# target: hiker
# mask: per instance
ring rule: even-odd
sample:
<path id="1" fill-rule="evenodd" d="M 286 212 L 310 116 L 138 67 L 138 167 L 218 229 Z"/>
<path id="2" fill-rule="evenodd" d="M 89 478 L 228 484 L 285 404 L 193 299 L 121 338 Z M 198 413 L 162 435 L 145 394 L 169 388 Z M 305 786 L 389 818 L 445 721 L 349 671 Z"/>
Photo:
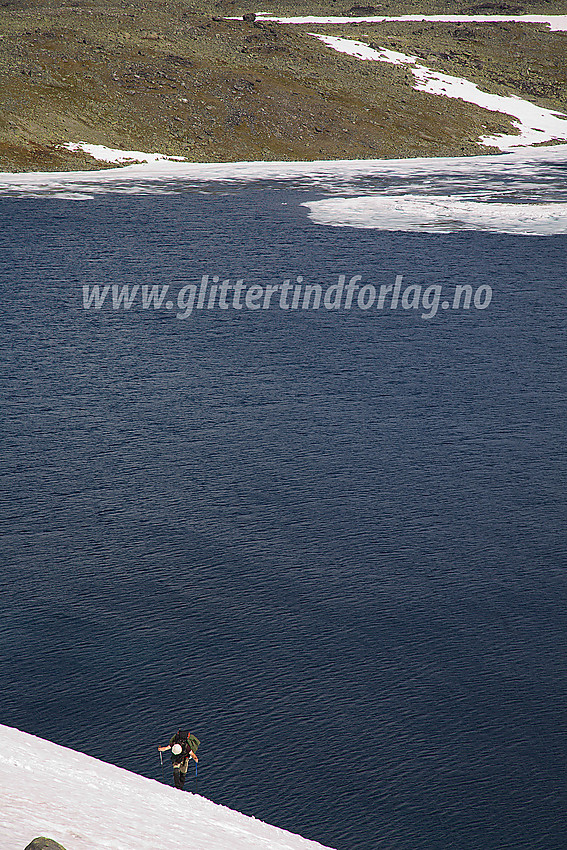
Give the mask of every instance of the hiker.
<path id="1" fill-rule="evenodd" d="M 173 770 L 175 788 L 183 789 L 190 758 L 198 764 L 198 759 L 195 753 L 200 743 L 199 739 L 190 732 L 184 731 L 180 729 L 172 736 L 167 746 L 158 746 L 158 752 L 172 751 L 171 757 Z"/>

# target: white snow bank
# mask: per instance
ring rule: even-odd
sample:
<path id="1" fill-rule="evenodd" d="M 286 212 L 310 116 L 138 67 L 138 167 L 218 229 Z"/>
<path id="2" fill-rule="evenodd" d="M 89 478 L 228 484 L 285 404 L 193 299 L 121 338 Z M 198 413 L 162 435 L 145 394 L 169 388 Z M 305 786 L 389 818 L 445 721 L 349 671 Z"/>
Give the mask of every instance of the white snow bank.
<path id="1" fill-rule="evenodd" d="M 417 57 L 413 56 L 408 56 L 399 52 L 381 48 L 378 50 L 372 48 L 366 43 L 356 40 L 314 33 L 310 34 L 338 52 L 347 54 L 362 60 L 377 61 L 398 65 L 405 64 L 411 64 L 417 62 Z"/>
<path id="2" fill-rule="evenodd" d="M 485 109 L 506 114 L 518 119 L 512 123 L 519 129 L 519 135 L 508 135 L 502 134 L 490 137 L 481 137 L 480 142 L 485 145 L 497 147 L 503 151 L 518 147 L 544 143 L 554 140 L 567 140 L 567 116 L 552 110 L 539 107 L 516 96 L 503 96 L 489 93 L 479 89 L 477 85 L 465 79 L 433 71 L 418 61 L 417 57 L 385 49 L 375 50 L 364 43 L 356 40 L 311 33 L 315 37 L 336 51 L 350 55 L 361 60 L 385 62 L 398 65 L 408 64 L 416 80 L 415 89 L 436 95 L 459 99 Z"/>
<path id="3" fill-rule="evenodd" d="M 81 150 L 90 155 L 95 159 L 103 162 L 120 164 L 125 163 L 152 163 L 165 160 L 170 161 L 183 161 L 186 159 L 181 156 L 169 156 L 157 153 L 148 153 L 133 151 L 127 151 L 116 149 L 112 149 L 102 145 L 89 144 L 84 142 L 66 143 L 60 146 L 74 152 Z"/>
<path id="4" fill-rule="evenodd" d="M 334 16 L 277 17 L 263 12 L 257 14 L 257 19 L 261 20 L 292 24 L 339 24 L 362 23 L 407 22 L 437 22 L 460 23 L 497 23 L 512 22 L 547 25 L 551 31 L 567 31 L 567 15 L 471 15 L 408 15 L 392 17 L 388 16 L 362 16 L 358 17 Z"/>
<path id="5" fill-rule="evenodd" d="M 208 850 L 325 850 L 322 845 L 213 803 L 202 797 L 178 790 L 9 727 L 0 725 L 0 847 L 4 850 L 23 850 L 34 837 L 42 835 L 58 840 L 67 850 Z"/>
<path id="6" fill-rule="evenodd" d="M 464 230 L 474 230 L 521 235 L 542 235 L 567 234 L 567 203 L 516 204 L 506 203 L 483 203 L 461 200 L 448 196 L 411 196 L 396 197 L 380 195 L 326 199 L 302 204 L 310 210 L 310 217 L 315 223 L 343 227 L 347 226 L 364 229 L 377 229 L 391 231 L 448 233 Z"/>

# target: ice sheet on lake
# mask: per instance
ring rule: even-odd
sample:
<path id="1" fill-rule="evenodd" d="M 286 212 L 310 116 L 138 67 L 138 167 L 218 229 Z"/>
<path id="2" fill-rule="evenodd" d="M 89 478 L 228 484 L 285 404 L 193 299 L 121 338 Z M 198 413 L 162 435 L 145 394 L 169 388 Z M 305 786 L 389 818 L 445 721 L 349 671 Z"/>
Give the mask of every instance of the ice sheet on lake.
<path id="1" fill-rule="evenodd" d="M 427 157 L 396 159 L 291 161 L 208 163 L 173 162 L 164 160 L 93 171 L 61 172 L 0 172 L 0 194 L 62 197 L 63 193 L 93 194 L 111 192 L 134 194 L 166 193 L 209 183 L 225 183 L 231 185 L 243 185 L 263 181 L 299 182 L 302 187 L 320 187 L 327 191 L 344 191 L 345 187 L 362 180 L 374 180 L 379 183 L 394 180 L 403 191 L 415 180 L 447 180 L 456 185 L 469 180 L 476 188 L 480 179 L 501 186 L 504 179 L 518 191 L 533 190 L 534 181 L 544 179 L 548 184 L 556 172 L 561 179 L 556 180 L 558 188 L 564 186 L 563 172 L 567 166 L 567 144 L 547 147 L 525 148 L 508 154 L 453 157 Z"/>
<path id="2" fill-rule="evenodd" d="M 567 234 L 567 203 L 528 204 L 488 203 L 461 200 L 448 196 L 411 196 L 395 197 L 378 195 L 351 198 L 335 198 L 303 203 L 309 210 L 310 217 L 316 224 L 395 231 L 449 233 L 464 230 L 473 230 L 524 235 L 540 235 Z"/>
<path id="3" fill-rule="evenodd" d="M 436 232 L 469 228 L 515 233 L 557 234 L 566 232 L 567 202 L 567 144 L 548 147 L 526 148 L 507 154 L 463 157 L 417 158 L 413 159 L 287 162 L 196 163 L 159 161 L 97 171 L 52 173 L 0 174 L 0 194 L 22 198 L 47 198 L 75 202 L 110 193 L 126 195 L 168 194 L 190 191 L 205 192 L 234 191 L 242 187 L 293 190 L 302 201 L 309 191 L 311 218 L 319 223 L 390 229 L 395 222 L 397 229 Z"/>

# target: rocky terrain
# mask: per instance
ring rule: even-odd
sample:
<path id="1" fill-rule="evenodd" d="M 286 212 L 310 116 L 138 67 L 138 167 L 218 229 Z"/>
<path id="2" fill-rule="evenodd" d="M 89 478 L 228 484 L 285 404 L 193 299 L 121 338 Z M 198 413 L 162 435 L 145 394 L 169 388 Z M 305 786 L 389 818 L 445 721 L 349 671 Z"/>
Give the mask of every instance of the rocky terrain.
<path id="1" fill-rule="evenodd" d="M 334 51 L 312 37 L 310 32 L 340 35 L 419 56 L 430 68 L 469 79 L 494 94 L 515 94 L 542 106 L 567 113 L 567 33 L 551 32 L 545 26 L 514 23 L 362 23 L 343 25 L 292 25 L 252 20 L 255 9 L 236 0 L 199 0 L 185 4 L 168 0 L 0 0 L 0 171 L 54 170 L 104 167 L 86 154 L 62 149 L 61 143 L 84 141 L 127 150 L 156 151 L 197 161 L 292 160 L 428 156 L 487 153 L 487 148 L 478 144 L 479 136 L 512 131 L 509 117 L 465 103 L 415 91 L 408 67 L 361 61 Z M 403 2 L 360 7 L 337 1 L 277 0 L 266 8 L 278 15 L 335 14 L 567 14 L 567 2 Z M 246 14 L 248 21 L 226 19 Z"/>

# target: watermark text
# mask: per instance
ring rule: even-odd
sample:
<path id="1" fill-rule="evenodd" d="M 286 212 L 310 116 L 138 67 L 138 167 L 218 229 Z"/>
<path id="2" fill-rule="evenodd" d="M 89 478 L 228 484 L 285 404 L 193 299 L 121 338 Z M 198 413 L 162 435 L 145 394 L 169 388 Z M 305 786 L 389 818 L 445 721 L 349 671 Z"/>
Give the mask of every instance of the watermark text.
<path id="1" fill-rule="evenodd" d="M 106 284 L 81 287 L 84 310 L 100 310 L 106 308 L 129 311 L 135 306 L 144 310 L 165 310 L 173 312 L 177 319 L 188 319 L 197 311 L 217 309 L 224 310 L 251 311 L 277 309 L 285 311 L 316 310 L 338 311 L 343 310 L 379 311 L 394 310 L 416 311 L 422 319 L 433 319 L 440 310 L 484 310 L 491 304 L 493 292 L 489 284 L 483 284 L 475 288 L 469 284 L 455 285 L 450 293 L 443 293 L 443 287 L 438 284 L 423 285 L 415 283 L 404 284 L 404 275 L 397 275 L 393 283 L 377 285 L 363 282 L 361 274 L 348 277 L 342 273 L 336 282 L 325 287 L 318 283 L 307 283 L 301 275 L 272 284 L 246 284 L 244 278 L 221 280 L 219 276 L 203 275 L 199 283 L 189 283 L 173 291 L 169 285 L 128 285 Z"/>

